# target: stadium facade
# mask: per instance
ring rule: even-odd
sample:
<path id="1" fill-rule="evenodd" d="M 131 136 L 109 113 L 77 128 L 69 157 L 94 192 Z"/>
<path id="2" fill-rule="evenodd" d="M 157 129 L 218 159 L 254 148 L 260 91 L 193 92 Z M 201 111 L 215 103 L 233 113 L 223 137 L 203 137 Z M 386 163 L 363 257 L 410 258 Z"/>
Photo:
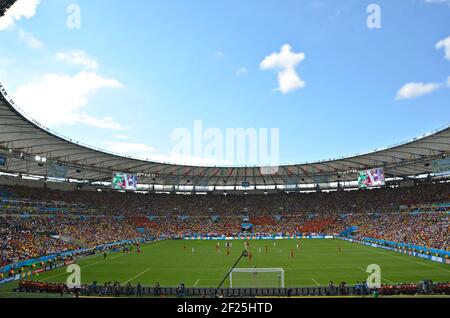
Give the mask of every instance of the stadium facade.
<path id="1" fill-rule="evenodd" d="M 355 187 L 359 171 L 375 168 L 383 168 L 387 180 L 397 185 L 403 181 L 412 182 L 417 179 L 437 177 L 436 163 L 447 157 L 450 151 L 450 125 L 430 133 L 390 147 L 352 156 L 327 160 L 280 166 L 272 173 L 267 173 L 267 167 L 221 166 L 199 166 L 174 164 L 141 159 L 109 152 L 83 144 L 75 140 L 63 136 L 47 128 L 25 114 L 0 84 L 0 155 L 3 159 L 0 171 L 14 177 L 29 177 L 42 180 L 69 181 L 75 186 L 89 188 L 107 187 L 114 171 L 138 175 L 138 190 L 148 191 L 231 192 L 235 191 L 258 193 L 264 191 L 314 191 L 318 189 L 348 188 Z M 54 171 L 59 170 L 59 174 Z"/>

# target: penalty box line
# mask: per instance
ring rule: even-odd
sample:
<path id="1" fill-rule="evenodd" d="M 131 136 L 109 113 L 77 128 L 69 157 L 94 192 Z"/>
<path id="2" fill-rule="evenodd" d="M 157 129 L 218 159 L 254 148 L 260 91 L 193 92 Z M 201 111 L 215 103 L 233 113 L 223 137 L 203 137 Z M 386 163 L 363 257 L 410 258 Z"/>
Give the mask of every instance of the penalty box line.
<path id="1" fill-rule="evenodd" d="M 147 269 L 136 275 L 131 278 L 123 283 L 124 284 L 126 284 L 130 282 L 144 274 L 150 270 L 151 270 L 151 268 L 147 268 Z"/>
<path id="2" fill-rule="evenodd" d="M 313 278 L 309 278 L 318 286 L 320 286 L 320 284 Z"/>
<path id="3" fill-rule="evenodd" d="M 105 264 L 105 261 L 106 262 L 120 258 L 124 256 L 130 256 L 130 254 L 122 253 L 124 254 L 114 255 L 106 260 L 102 260 L 92 263 L 85 265 L 80 266 L 81 270 L 100 264 Z M 166 241 L 159 241 L 157 242 L 153 242 L 145 246 L 147 250 L 148 249 L 152 247 L 162 245 L 162 244 L 168 242 Z M 63 272 L 58 274 L 50 276 L 44 279 L 43 281 L 47 282 L 48 281 L 54 278 L 55 278 L 68 274 L 65 272 Z M 87 257 L 84 257 L 79 260 L 83 260 L 87 259 Z M 95 254 L 95 258 L 100 257 L 98 253 L 96 256 Z"/>
<path id="4" fill-rule="evenodd" d="M 81 266 L 80 264 L 80 266 L 81 270 L 91 267 L 95 265 L 101 264 L 105 264 L 106 261 L 104 260 L 100 260 L 102 261 L 96 261 L 96 262 Z M 46 282 L 54 278 L 61 277 L 59 276 L 67 275 L 68 273 L 64 271 L 64 272 L 54 275 L 51 276 L 44 279 Z M 119 254 L 121 255 L 110 257 L 109 260 L 111 260 L 116 259 L 124 256 L 128 254 Z M 100 257 L 99 255 L 96 256 Z M 76 262 L 75 264 L 77 264 Z"/>
<path id="5" fill-rule="evenodd" d="M 391 284 L 394 284 L 395 286 L 396 283 L 390 280 L 385 278 L 382 276 L 381 275 L 381 279 L 386 281 L 387 282 Z M 367 273 L 367 274 L 371 274 L 369 273 L 364 269 L 360 267 L 357 268 Z"/>
<path id="6" fill-rule="evenodd" d="M 199 282 L 202 281 L 216 281 L 216 279 L 208 279 L 202 278 L 204 279 L 197 279 L 197 280 L 194 285 L 193 288 L 196 288 Z M 321 286 L 318 281 L 313 278 L 303 278 L 305 279 L 301 279 L 301 281 L 308 280 L 308 279 L 313 281 L 316 285 L 320 287 Z"/>

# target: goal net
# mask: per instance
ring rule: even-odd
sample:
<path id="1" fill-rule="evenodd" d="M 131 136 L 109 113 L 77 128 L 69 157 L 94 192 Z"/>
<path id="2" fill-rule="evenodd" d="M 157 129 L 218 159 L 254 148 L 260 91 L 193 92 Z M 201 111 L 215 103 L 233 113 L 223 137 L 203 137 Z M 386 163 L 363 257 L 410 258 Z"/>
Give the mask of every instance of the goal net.
<path id="1" fill-rule="evenodd" d="M 281 268 L 234 268 L 230 273 L 229 277 L 230 279 L 230 288 L 284 288 L 284 270 Z"/>

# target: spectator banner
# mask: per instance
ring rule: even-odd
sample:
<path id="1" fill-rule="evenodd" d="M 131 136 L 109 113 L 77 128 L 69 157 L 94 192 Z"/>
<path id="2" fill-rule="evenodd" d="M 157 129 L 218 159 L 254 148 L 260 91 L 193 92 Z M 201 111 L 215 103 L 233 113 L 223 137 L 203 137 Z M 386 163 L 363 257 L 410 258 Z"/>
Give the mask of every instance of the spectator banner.
<path id="1" fill-rule="evenodd" d="M 2 280 L 0 280 L 0 285 L 6 284 L 16 280 L 15 278 L 17 277 L 13 276 L 12 277 L 6 278 Z"/>

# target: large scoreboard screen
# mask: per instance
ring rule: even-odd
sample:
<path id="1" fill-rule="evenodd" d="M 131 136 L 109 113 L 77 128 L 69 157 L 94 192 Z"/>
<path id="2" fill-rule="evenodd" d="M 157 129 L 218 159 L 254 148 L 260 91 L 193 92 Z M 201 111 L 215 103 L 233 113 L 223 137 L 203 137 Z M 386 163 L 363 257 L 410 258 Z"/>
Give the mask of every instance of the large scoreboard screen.
<path id="1" fill-rule="evenodd" d="M 118 172 L 114 172 L 112 177 L 112 181 L 111 184 L 113 189 L 118 190 L 136 190 L 137 186 L 137 177 L 136 175 Z"/>
<path id="2" fill-rule="evenodd" d="M 383 168 L 375 168 L 373 169 L 365 170 L 359 172 L 358 183 L 359 187 L 362 188 L 366 188 L 380 186 L 384 186 L 385 184 L 385 179 L 384 172 Z"/>

